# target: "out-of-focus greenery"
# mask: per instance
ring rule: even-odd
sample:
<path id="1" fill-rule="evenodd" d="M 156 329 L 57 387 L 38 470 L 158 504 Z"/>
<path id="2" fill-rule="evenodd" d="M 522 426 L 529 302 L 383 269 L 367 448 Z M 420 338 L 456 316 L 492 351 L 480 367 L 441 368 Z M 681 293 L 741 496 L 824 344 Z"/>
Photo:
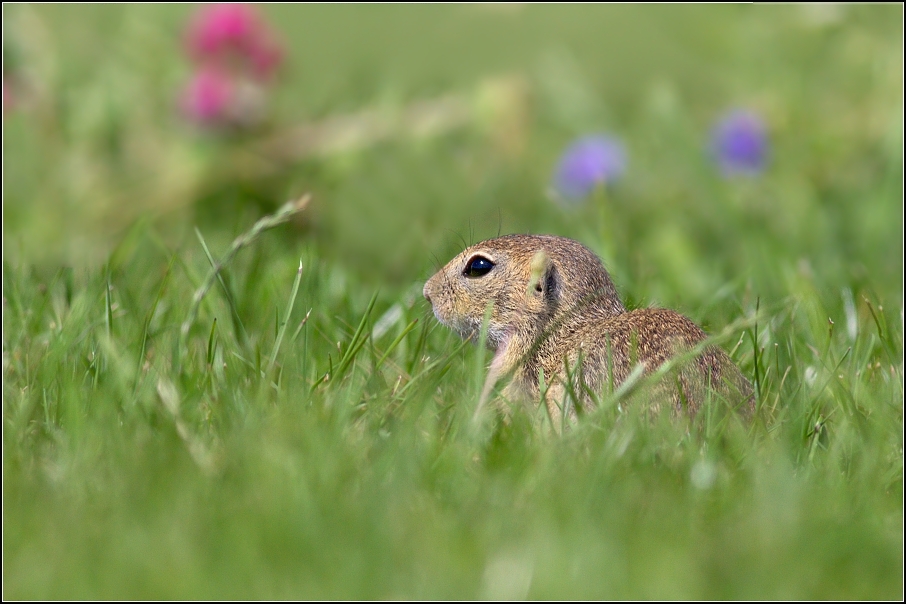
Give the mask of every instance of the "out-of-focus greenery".
<path id="1" fill-rule="evenodd" d="M 3 128 L 3 569 L 5 598 L 459 598 L 903 598 L 903 8 L 898 6 L 264 6 L 259 9 L 282 35 L 286 55 L 263 122 L 246 132 L 202 132 L 179 117 L 177 97 L 191 70 L 181 46 L 189 5 L 7 5 L 3 7 L 5 105 Z M 632 405 L 602 409 L 559 438 L 532 409 L 471 421 L 489 357 L 436 323 L 421 295 L 421 283 L 464 245 L 499 233 L 542 232 L 578 238 L 602 256 L 629 304 L 676 307 L 716 335 L 735 325 L 722 344 L 759 387 L 759 418 L 749 427 L 697 419 L 691 431 L 665 418 L 651 423 Z M 547 191 L 559 155 L 574 138 L 601 131 L 624 140 L 629 166 L 622 178 L 582 203 L 564 205 Z M 709 130 L 725 110 L 745 106 L 763 117 L 772 143 L 767 168 L 760 176 L 724 180 L 707 153 Z M 312 204 L 289 224 L 262 234 L 232 261 L 204 299 L 185 339 L 179 331 L 211 266 L 257 219 L 309 191 Z"/>

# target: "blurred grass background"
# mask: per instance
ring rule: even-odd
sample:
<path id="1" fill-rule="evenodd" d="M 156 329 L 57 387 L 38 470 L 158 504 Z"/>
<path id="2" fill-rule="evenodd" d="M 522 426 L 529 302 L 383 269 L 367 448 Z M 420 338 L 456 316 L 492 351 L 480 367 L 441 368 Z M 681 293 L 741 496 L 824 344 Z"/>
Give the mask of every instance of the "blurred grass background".
<path id="1" fill-rule="evenodd" d="M 903 335 L 903 15 L 901 6 L 322 6 L 258 6 L 285 53 L 260 119 L 243 128 L 203 128 L 180 114 L 179 96 L 194 70 L 183 45 L 192 5 L 3 5 L 4 598 L 57 598 L 902 598 Z M 469 428 L 487 358 L 436 324 L 420 294 L 421 283 L 465 245 L 501 232 L 550 233 L 577 238 L 601 255 L 629 304 L 676 307 L 714 333 L 748 317 L 722 344 L 760 387 L 759 421 L 748 429 L 698 420 L 698 431 L 607 408 L 562 438 L 550 436 L 530 410 Z M 629 163 L 623 177 L 576 204 L 558 202 L 549 189 L 558 158 L 573 139 L 602 131 L 622 139 Z M 740 106 L 763 118 L 770 142 L 767 167 L 754 177 L 723 178 L 709 154 L 708 135 L 719 116 Z M 308 191 L 314 200 L 299 216 L 241 251 L 203 302 L 185 343 L 177 336 L 210 263 L 261 216 Z"/>

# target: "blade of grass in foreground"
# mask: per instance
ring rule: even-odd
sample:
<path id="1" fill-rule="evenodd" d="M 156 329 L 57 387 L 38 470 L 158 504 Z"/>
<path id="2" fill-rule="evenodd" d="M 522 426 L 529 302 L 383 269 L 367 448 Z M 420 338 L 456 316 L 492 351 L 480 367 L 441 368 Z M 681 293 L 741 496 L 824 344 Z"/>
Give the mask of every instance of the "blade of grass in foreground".
<path id="1" fill-rule="evenodd" d="M 345 353 L 341 358 L 338 364 L 335 373 L 328 379 L 336 380 L 342 377 L 346 370 L 355 358 L 368 339 L 368 334 L 363 334 L 364 328 L 377 300 L 377 291 L 372 297 L 353 336 Z"/>
<path id="2" fill-rule="evenodd" d="M 244 324 L 242 322 L 235 304 L 234 297 L 223 278 L 220 271 L 217 271 L 217 279 L 220 284 L 225 296 L 230 309 L 232 319 L 237 332 L 241 337 L 243 341 L 247 341 L 248 337 Z M 196 226 L 195 233 L 202 247 L 207 258 L 213 269 L 216 267 L 216 263 L 200 230 Z"/>
<path id="3" fill-rule="evenodd" d="M 187 343 L 188 334 L 197 317 L 200 304 L 218 277 L 221 270 L 229 264 L 240 250 L 254 242 L 264 232 L 285 223 L 305 209 L 310 201 L 311 196 L 307 194 L 297 200 L 284 204 L 276 213 L 264 217 L 257 221 L 250 230 L 235 239 L 230 248 L 221 260 L 214 265 L 202 284 L 195 292 L 189 312 L 181 327 L 174 354 L 174 366 L 178 372 L 181 367 L 181 358 Z"/>
<path id="4" fill-rule="evenodd" d="M 266 372 L 269 375 L 275 363 L 277 355 L 286 331 L 298 292 L 303 269 L 301 258 L 293 285 L 289 303 L 278 333 L 275 342 L 267 367 Z"/>

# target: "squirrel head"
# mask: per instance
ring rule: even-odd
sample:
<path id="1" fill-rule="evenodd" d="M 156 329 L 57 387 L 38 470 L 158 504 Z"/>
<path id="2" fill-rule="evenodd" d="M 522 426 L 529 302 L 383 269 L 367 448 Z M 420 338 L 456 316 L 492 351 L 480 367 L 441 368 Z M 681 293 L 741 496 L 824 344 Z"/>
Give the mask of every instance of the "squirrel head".
<path id="1" fill-rule="evenodd" d="M 496 350 L 515 335 L 524 340 L 536 338 L 555 320 L 567 323 L 572 320 L 582 320 L 591 316 L 606 318 L 626 311 L 610 278 L 599 258 L 581 243 L 565 238 L 552 236 L 510 235 L 481 242 L 466 249 L 428 280 L 423 289 L 424 296 L 432 304 L 434 313 L 439 321 L 458 332 L 463 338 L 477 337 L 485 317 L 489 313 L 487 342 L 489 347 Z"/>

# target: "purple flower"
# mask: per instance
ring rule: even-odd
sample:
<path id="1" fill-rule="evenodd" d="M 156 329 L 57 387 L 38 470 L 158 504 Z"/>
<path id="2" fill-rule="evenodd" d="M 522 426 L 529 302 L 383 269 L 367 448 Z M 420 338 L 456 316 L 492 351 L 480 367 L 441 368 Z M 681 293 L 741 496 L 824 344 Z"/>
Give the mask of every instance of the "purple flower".
<path id="1" fill-rule="evenodd" d="M 734 110 L 723 117 L 713 129 L 711 139 L 711 150 L 714 158 L 725 176 L 740 174 L 747 175 L 756 175 L 763 171 L 767 160 L 768 144 L 766 128 L 762 119 L 755 114 L 744 110 Z"/>
<path id="2" fill-rule="evenodd" d="M 626 169 L 626 155 L 623 144 L 616 138 L 603 135 L 593 135 L 581 138 L 568 147 L 560 159 L 554 178 L 554 188 L 564 198 L 576 200 L 585 197 L 597 186 L 618 179 Z"/>

